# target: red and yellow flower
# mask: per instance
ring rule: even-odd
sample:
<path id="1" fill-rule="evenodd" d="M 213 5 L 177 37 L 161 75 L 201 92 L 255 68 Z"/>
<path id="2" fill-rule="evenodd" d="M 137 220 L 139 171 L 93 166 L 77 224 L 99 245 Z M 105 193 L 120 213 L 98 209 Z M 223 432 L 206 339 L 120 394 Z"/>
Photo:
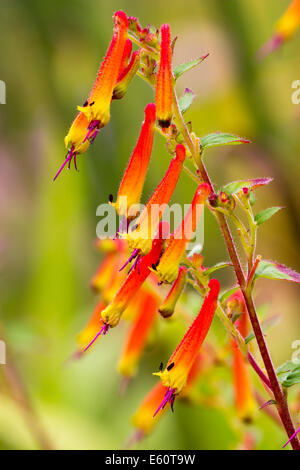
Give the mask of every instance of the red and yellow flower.
<path id="1" fill-rule="evenodd" d="M 255 401 L 253 397 L 248 365 L 243 355 L 233 338 L 231 341 L 231 347 L 233 354 L 233 373 L 234 383 L 235 403 L 238 415 L 244 422 L 251 422 L 255 408 Z M 246 338 L 249 332 L 247 312 L 242 293 L 239 289 L 227 300 L 227 310 L 230 315 L 237 315 L 238 319 L 235 323 L 242 336 Z"/>
<path id="2" fill-rule="evenodd" d="M 132 323 L 119 361 L 118 368 L 120 373 L 127 378 L 131 378 L 135 375 L 138 365 L 154 322 L 157 316 L 158 300 L 157 296 L 150 292 L 146 291 L 144 294 L 139 306 L 139 311 Z"/>
<path id="3" fill-rule="evenodd" d="M 187 280 L 187 269 L 185 266 L 181 266 L 179 269 L 178 275 L 169 292 L 163 303 L 159 307 L 159 312 L 165 319 L 173 315 L 177 302 L 181 295 L 185 287 Z"/>
<path id="4" fill-rule="evenodd" d="M 160 377 L 162 384 L 167 388 L 167 392 L 164 398 L 155 412 L 154 416 L 169 403 L 173 409 L 173 404 L 176 397 L 182 390 L 187 383 L 187 379 L 193 364 L 199 352 L 203 342 L 210 328 L 217 305 L 217 301 L 220 288 L 219 280 L 213 279 L 209 281 L 209 291 L 204 300 L 201 310 L 184 336 L 182 340 L 170 358 L 164 371 L 161 371 L 153 374 Z"/>
<path id="5" fill-rule="evenodd" d="M 196 229 L 203 207 L 204 203 L 211 191 L 210 186 L 203 182 L 197 189 L 190 207 L 180 226 L 175 230 L 171 236 L 171 240 L 162 256 L 160 261 L 156 269 L 157 275 L 160 281 L 166 283 L 173 283 L 178 275 L 180 263 L 185 252 L 187 243 L 190 241 Z"/>
<path id="6" fill-rule="evenodd" d="M 157 117 L 159 125 L 163 128 L 167 128 L 171 125 L 172 115 L 173 87 L 172 80 L 172 67 L 171 63 L 172 59 L 172 54 L 170 32 L 170 28 L 168 24 L 163 24 L 161 27 L 161 42 L 160 61 L 156 87 L 156 97 Z"/>
<path id="7" fill-rule="evenodd" d="M 300 26 L 300 0 L 293 0 L 285 12 L 282 16 L 277 23 L 275 27 L 275 33 L 272 37 L 262 48 L 260 52 L 260 56 L 264 57 L 275 50 L 284 43 L 294 36 L 294 35 Z"/>
<path id="8" fill-rule="evenodd" d="M 110 303 L 102 312 L 102 319 L 108 327 L 115 327 L 119 322 L 122 314 L 136 293 L 150 274 L 152 265 L 157 263 L 163 247 L 164 239 L 167 235 L 167 228 L 168 224 L 165 222 L 161 222 L 157 235 L 154 238 L 152 242 L 152 247 L 149 253 L 140 260 L 136 269 L 135 269 L 130 272 Z"/>
<path id="9" fill-rule="evenodd" d="M 126 45 L 128 26 L 128 22 L 126 14 L 121 11 L 117 11 L 114 15 L 114 31 L 111 43 L 105 58 L 101 66 L 91 92 L 87 101 L 86 106 L 78 106 L 78 110 L 82 112 L 86 117 L 89 123 L 89 128 L 91 132 L 88 134 L 88 138 L 92 137 L 92 131 L 103 127 L 109 122 L 110 116 L 110 106 L 114 90 L 122 63 L 124 55 L 124 49 Z"/>
<path id="10" fill-rule="evenodd" d="M 156 231 L 165 209 L 174 191 L 180 175 L 186 155 L 184 145 L 177 145 L 176 150 L 176 156 L 171 161 L 168 169 L 164 177 L 158 186 L 141 213 L 134 222 L 134 229 L 131 229 L 127 235 L 129 250 L 135 255 L 145 256 L 151 250 L 153 235 Z"/>
<path id="11" fill-rule="evenodd" d="M 128 217 L 128 209 L 134 205 L 139 203 L 141 196 L 147 171 L 149 165 L 153 144 L 155 129 L 156 112 L 154 103 L 149 103 L 145 109 L 145 117 L 137 144 L 132 154 L 122 180 L 120 185 L 116 202 L 112 204 L 116 209 L 120 216 Z"/>

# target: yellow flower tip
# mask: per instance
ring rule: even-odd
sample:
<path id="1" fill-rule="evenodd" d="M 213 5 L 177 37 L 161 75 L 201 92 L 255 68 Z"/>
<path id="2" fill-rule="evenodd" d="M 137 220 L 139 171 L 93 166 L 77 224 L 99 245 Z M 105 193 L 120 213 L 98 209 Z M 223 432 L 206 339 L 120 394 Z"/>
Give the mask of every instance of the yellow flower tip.
<path id="1" fill-rule="evenodd" d="M 174 363 L 170 362 L 164 371 L 157 372 L 152 374 L 159 377 L 163 385 L 164 386 L 171 389 L 174 389 L 176 394 L 179 394 L 185 386 L 187 381 L 188 376 L 188 372 L 186 368 L 179 366 L 175 367 Z"/>
<path id="2" fill-rule="evenodd" d="M 118 324 L 120 320 L 122 313 L 122 309 L 117 305 L 113 305 L 115 304 L 111 303 L 103 310 L 101 314 L 103 322 L 107 324 L 111 327 L 116 327 Z"/>
<path id="3" fill-rule="evenodd" d="M 296 32 L 300 25 L 300 0 L 294 0 L 277 23 L 275 28 L 276 30 L 276 34 L 282 37 L 282 39 L 286 41 L 290 39 Z"/>
<path id="4" fill-rule="evenodd" d="M 138 356 L 134 354 L 127 354 L 127 357 L 123 356 L 119 362 L 118 365 L 118 370 L 120 374 L 127 378 L 131 378 L 135 376 L 137 371 Z"/>

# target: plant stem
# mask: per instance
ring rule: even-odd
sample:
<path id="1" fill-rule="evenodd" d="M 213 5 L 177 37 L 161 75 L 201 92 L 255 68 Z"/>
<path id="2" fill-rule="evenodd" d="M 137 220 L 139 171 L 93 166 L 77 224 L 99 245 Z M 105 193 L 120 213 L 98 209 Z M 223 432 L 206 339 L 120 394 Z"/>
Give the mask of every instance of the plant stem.
<path id="1" fill-rule="evenodd" d="M 251 287 L 247 287 L 246 279 L 241 264 L 227 221 L 225 217 L 222 213 L 216 211 L 214 212 L 222 232 L 235 272 L 239 285 L 243 295 L 249 316 L 263 362 L 267 372 L 273 394 L 275 399 L 278 412 L 283 425 L 289 438 L 296 432 L 290 414 L 286 398 L 279 383 L 274 367 L 259 321 L 252 297 Z M 196 150 L 191 137 L 179 108 L 178 100 L 174 89 L 173 100 L 174 114 L 177 126 L 183 137 L 199 169 L 200 174 L 204 182 L 210 185 L 213 192 L 215 192 L 213 186 L 200 155 L 196 154 Z M 300 450 L 300 445 L 298 437 L 296 435 L 291 441 L 292 448 L 295 450 Z"/>

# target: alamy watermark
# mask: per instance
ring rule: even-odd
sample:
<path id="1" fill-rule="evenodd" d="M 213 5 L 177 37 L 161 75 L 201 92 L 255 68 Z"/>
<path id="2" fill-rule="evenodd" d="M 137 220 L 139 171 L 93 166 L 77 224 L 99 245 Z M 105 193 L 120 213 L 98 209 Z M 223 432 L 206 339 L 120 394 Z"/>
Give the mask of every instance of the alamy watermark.
<path id="1" fill-rule="evenodd" d="M 2 340 L 0 340 L 0 365 L 2 364 L 6 364 L 6 345 L 4 341 Z"/>
<path id="2" fill-rule="evenodd" d="M 0 80 L 0 104 L 6 104 L 6 85 L 4 81 Z"/>
<path id="3" fill-rule="evenodd" d="M 291 360 L 294 364 L 299 365 L 300 365 L 300 341 L 299 339 L 293 341 L 291 346 L 293 350 L 295 350 L 292 354 Z"/>
<path id="4" fill-rule="evenodd" d="M 296 90 L 292 93 L 291 98 L 293 104 L 298 105 L 300 102 L 300 80 L 296 80 L 292 82 L 292 89 L 294 89 Z"/>
<path id="5" fill-rule="evenodd" d="M 181 224 L 191 207 L 191 203 L 182 205 L 176 203 L 171 205 L 163 204 L 152 204 L 149 212 L 144 216 L 141 229 L 137 223 L 142 221 L 138 218 L 145 206 L 141 204 L 136 204 L 125 210 L 127 199 L 124 195 L 121 202 L 124 213 L 128 213 L 128 220 L 130 220 L 127 230 L 130 235 L 131 239 L 138 238 L 146 239 L 148 238 L 155 239 L 158 224 L 160 220 L 168 222 L 171 232 L 175 231 L 174 238 L 188 240 L 187 249 L 189 250 L 204 245 L 204 215 L 203 204 L 198 204 L 193 207 L 192 216 L 186 220 L 183 228 Z M 96 234 L 99 239 L 114 238 L 119 228 L 122 223 L 116 212 L 115 208 L 110 203 L 106 203 L 98 206 L 95 214 L 102 219 L 96 225 Z M 181 230 L 176 230 L 181 227 Z"/>

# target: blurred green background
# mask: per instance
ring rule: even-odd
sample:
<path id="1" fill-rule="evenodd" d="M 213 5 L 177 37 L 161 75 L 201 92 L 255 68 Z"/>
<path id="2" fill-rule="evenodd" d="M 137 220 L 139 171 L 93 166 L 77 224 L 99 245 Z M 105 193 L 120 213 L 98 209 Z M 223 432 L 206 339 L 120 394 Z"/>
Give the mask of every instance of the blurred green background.
<path id="1" fill-rule="evenodd" d="M 166 360 L 176 342 L 166 330 L 161 331 L 156 345 L 150 347 L 142 362 L 140 373 L 121 399 L 116 364 L 125 332 L 124 328 L 117 329 L 82 360 L 66 367 L 64 361 L 74 349 L 76 336 L 92 312 L 96 300 L 89 289 L 89 281 L 101 259 L 92 246 L 97 222 L 96 209 L 111 193 L 116 194 L 119 182 L 138 135 L 145 105 L 154 99 L 152 89 L 136 77 L 125 98 L 113 104 L 111 121 L 103 130 L 88 153 L 78 159 L 79 173 L 65 171 L 54 184 L 52 179 L 65 156 L 63 139 L 75 114 L 76 106 L 84 101 L 111 38 L 113 12 L 118 9 L 139 18 L 142 25 L 170 23 L 172 34 L 178 36 L 174 57 L 175 65 L 210 52 L 205 62 L 178 81 L 179 93 L 187 86 L 198 95 L 187 116 L 199 136 L 218 130 L 232 132 L 252 139 L 253 145 L 210 149 L 206 155 L 206 164 L 217 187 L 234 179 L 271 176 L 276 179 L 268 188 L 258 190 L 256 211 L 274 205 L 287 207 L 263 226 L 259 234 L 258 251 L 267 259 L 275 259 L 299 271 L 300 199 L 300 142 L 299 131 L 300 107 L 291 103 L 292 82 L 300 78 L 300 34 L 280 50 L 261 63 L 256 63 L 254 57 L 257 50 L 272 34 L 274 24 L 290 2 L 283 0 L 234 0 L 188 1 L 170 0 L 149 2 L 112 0 L 1 0 L 0 5 L 0 79 L 5 81 L 7 89 L 6 104 L 0 106 L 0 248 L 1 252 L 0 337 L 7 342 L 8 365 L 0 365 L 0 448 L 9 449 L 46 447 L 39 428 L 32 433 L 39 419 L 52 447 L 60 449 L 121 449 L 131 432 L 130 417 L 136 406 L 155 381 L 151 375 L 161 360 Z M 228 386 L 228 409 L 220 409 L 176 403 L 176 413 L 164 416 L 154 434 L 140 444 L 138 448 L 161 449 L 233 449 L 239 444 L 239 426 L 235 421 L 231 387 Z M 256 289 L 258 304 L 269 304 L 271 314 L 281 314 L 281 324 L 268 333 L 267 339 L 276 366 L 291 358 L 293 341 L 299 338 L 299 288 L 280 281 L 260 281 Z M 204 257 L 206 266 L 228 258 L 215 218 L 206 213 Z M 258 448 L 279 448 L 285 441 L 284 433 L 262 412 L 257 412 L 256 431 Z M 145 201 L 160 180 L 169 160 L 162 139 L 157 135 L 144 195 Z M 195 189 L 183 173 L 173 200 L 188 204 Z M 22 416 L 22 396 L 18 394 L 22 387 L 26 388 L 38 418 L 29 413 L 29 424 Z M 219 274 L 223 288 L 229 287 L 234 279 L 229 269 Z M 16 386 L 12 395 L 5 378 L 4 367 Z M 216 324 L 214 333 L 226 342 L 226 335 Z M 17 380 L 11 368 L 13 361 L 21 376 Z"/>

